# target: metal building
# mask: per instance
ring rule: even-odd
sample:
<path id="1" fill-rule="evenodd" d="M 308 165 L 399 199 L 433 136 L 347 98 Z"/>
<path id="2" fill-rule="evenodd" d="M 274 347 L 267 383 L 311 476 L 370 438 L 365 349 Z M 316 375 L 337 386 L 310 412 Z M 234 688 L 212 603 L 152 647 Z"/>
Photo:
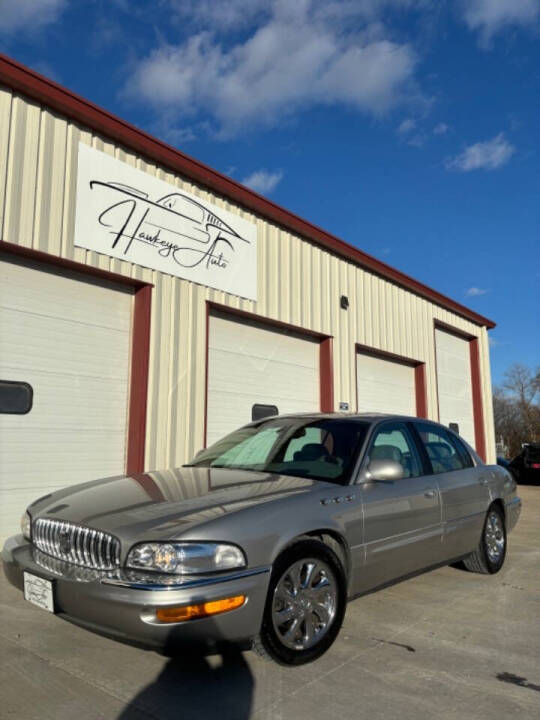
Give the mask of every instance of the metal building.
<path id="1" fill-rule="evenodd" d="M 209 442 L 251 420 L 255 405 L 274 405 L 279 412 L 329 410 L 400 412 L 458 424 L 461 433 L 487 461 L 494 461 L 495 450 L 487 331 L 493 322 L 368 255 L 6 57 L 0 56 L 0 382 L 0 392 L 26 382 L 33 390 L 33 406 L 28 414 L 0 414 L 0 538 L 17 529 L 19 516 L 30 501 L 65 485 L 105 476 L 178 466 Z M 151 496 L 152 484 L 140 477 L 141 488 Z"/>

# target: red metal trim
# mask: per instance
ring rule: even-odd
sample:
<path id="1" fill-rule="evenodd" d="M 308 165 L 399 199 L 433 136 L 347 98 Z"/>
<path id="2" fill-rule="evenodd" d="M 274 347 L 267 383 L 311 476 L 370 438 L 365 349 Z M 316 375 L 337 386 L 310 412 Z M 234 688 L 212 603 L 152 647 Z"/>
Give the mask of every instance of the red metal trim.
<path id="1" fill-rule="evenodd" d="M 130 385 L 126 465 L 126 472 L 131 473 L 141 473 L 144 469 L 147 394 L 150 344 L 150 317 L 152 285 L 141 281 L 60 257 L 0 240 L 0 251 L 9 254 L 103 280 L 132 287 L 135 291 L 134 298 Z"/>
<path id="2" fill-rule="evenodd" d="M 492 321 L 368 254 L 355 248 L 329 233 L 212 169 L 206 165 L 151 136 L 94 104 L 20 64 L 5 55 L 0 54 L 0 82 L 14 90 L 115 141 L 127 148 L 172 171 L 203 185 L 287 229 L 374 273 L 391 281 L 479 325 L 491 328 L 496 327 Z"/>
<path id="3" fill-rule="evenodd" d="M 311 337 L 315 339 L 322 340 L 329 338 L 330 336 L 326 334 L 317 332 L 310 329 L 295 325 L 247 311 L 207 300 L 208 312 L 213 310 L 227 314 L 241 317 L 280 329 Z"/>
<path id="4" fill-rule="evenodd" d="M 476 336 L 465 331 L 458 329 L 451 325 L 438 320 L 434 320 L 434 329 L 439 329 L 444 331 L 459 338 L 464 339 L 469 341 L 475 338 Z"/>
<path id="5" fill-rule="evenodd" d="M 210 315 L 211 305 L 208 300 L 206 303 L 206 337 L 205 360 L 205 395 L 204 426 L 203 448 L 207 448 L 208 408 L 208 392 L 209 370 L 209 346 L 210 334 L 209 336 L 210 328 Z"/>
<path id="6" fill-rule="evenodd" d="M 420 363 L 415 366 L 415 382 L 416 404 L 416 415 L 420 418 L 428 418 L 426 382 L 425 363 Z"/>
<path id="7" fill-rule="evenodd" d="M 152 288 L 148 285 L 138 289 L 135 294 L 132 339 L 131 374 L 131 382 L 127 447 L 127 473 L 142 473 L 144 469 L 147 406 L 147 399 L 149 364 L 150 342 L 151 307 Z"/>
<path id="8" fill-rule="evenodd" d="M 436 333 L 437 325 L 437 321 L 434 321 L 432 332 L 433 341 L 434 361 L 435 376 L 436 380 L 435 387 L 436 391 L 437 411 L 437 421 L 440 422 L 440 404 L 438 384 L 438 376 L 437 353 Z"/>
<path id="9" fill-rule="evenodd" d="M 476 451 L 485 462 L 486 459 L 486 445 L 482 394 L 481 377 L 479 350 L 479 338 L 473 338 L 469 342 L 471 373 L 474 424 L 475 430 L 475 439 Z"/>
<path id="10" fill-rule="evenodd" d="M 333 337 L 328 337 L 320 341 L 319 369 L 320 371 L 320 408 L 321 412 L 334 412 L 334 384 L 333 361 Z"/>
<path id="11" fill-rule="evenodd" d="M 40 251 L 30 248 L 5 241 L 0 239 L 0 252 L 2 251 L 35 261 L 87 275 L 90 275 L 108 281 L 136 288 L 153 287 L 151 284 L 122 275 L 104 270 L 90 265 Z"/>
<path id="12" fill-rule="evenodd" d="M 151 500 L 158 502 L 162 502 L 166 501 L 164 494 L 155 481 L 149 474 L 135 474 L 132 479 L 141 486 L 141 487 Z"/>
<path id="13" fill-rule="evenodd" d="M 356 342 L 355 347 L 357 352 L 388 360 L 411 366 L 415 366 L 422 363 L 421 361 L 397 354 L 369 346 L 368 346 Z"/>
<path id="14" fill-rule="evenodd" d="M 416 413 L 417 417 L 428 418 L 427 405 L 427 394 L 425 374 L 425 362 L 397 354 L 357 343 L 355 345 L 355 367 L 356 389 L 356 406 L 357 412 L 359 412 L 358 401 L 358 371 L 356 359 L 356 354 L 360 353 L 402 364 L 414 368 L 415 395 Z"/>

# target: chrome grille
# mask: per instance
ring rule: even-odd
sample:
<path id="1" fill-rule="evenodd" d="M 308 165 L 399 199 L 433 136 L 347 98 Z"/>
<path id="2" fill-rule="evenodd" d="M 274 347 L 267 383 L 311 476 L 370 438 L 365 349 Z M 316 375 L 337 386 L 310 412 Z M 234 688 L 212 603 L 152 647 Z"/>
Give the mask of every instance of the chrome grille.
<path id="1" fill-rule="evenodd" d="M 45 553 L 61 560 L 83 566 L 101 570 L 112 570 L 120 565 L 120 543 L 114 536 L 99 531 L 67 522 L 40 518 L 33 523 L 32 534 L 32 540 L 35 546 Z"/>

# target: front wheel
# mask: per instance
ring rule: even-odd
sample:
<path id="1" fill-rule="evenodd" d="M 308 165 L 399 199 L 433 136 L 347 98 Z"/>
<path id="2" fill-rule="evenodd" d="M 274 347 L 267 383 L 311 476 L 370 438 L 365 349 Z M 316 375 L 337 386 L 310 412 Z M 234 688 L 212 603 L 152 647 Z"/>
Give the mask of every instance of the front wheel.
<path id="1" fill-rule="evenodd" d="M 480 544 L 477 550 L 464 559 L 465 566 L 469 571 L 487 574 L 494 574 L 500 570 L 505 562 L 507 539 L 504 517 L 500 508 L 494 505 L 489 508 L 485 521 Z"/>
<path id="2" fill-rule="evenodd" d="M 283 665 L 300 665 L 317 659 L 330 647 L 338 635 L 343 619 L 346 603 L 346 584 L 344 571 L 338 558 L 331 548 L 319 541 L 306 540 L 300 542 L 281 555 L 274 565 L 260 635 L 254 642 L 254 649 Z"/>

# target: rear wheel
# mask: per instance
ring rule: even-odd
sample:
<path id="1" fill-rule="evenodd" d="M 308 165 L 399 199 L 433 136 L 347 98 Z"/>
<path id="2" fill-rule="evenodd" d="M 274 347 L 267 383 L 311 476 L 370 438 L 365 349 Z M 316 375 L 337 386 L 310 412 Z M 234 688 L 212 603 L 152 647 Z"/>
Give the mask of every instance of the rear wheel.
<path id="1" fill-rule="evenodd" d="M 501 510 L 498 506 L 494 505 L 489 508 L 487 514 L 479 547 L 476 551 L 472 553 L 463 560 L 464 564 L 467 569 L 473 572 L 488 574 L 493 574 L 499 571 L 503 566 L 506 554 L 506 531 L 504 517 Z"/>
<path id="2" fill-rule="evenodd" d="M 284 665 L 300 665 L 317 659 L 331 646 L 338 634 L 342 623 L 346 604 L 346 586 L 344 570 L 336 554 L 323 542 L 307 540 L 298 543 L 278 558 L 273 568 L 260 636 L 255 640 L 254 649 Z"/>

